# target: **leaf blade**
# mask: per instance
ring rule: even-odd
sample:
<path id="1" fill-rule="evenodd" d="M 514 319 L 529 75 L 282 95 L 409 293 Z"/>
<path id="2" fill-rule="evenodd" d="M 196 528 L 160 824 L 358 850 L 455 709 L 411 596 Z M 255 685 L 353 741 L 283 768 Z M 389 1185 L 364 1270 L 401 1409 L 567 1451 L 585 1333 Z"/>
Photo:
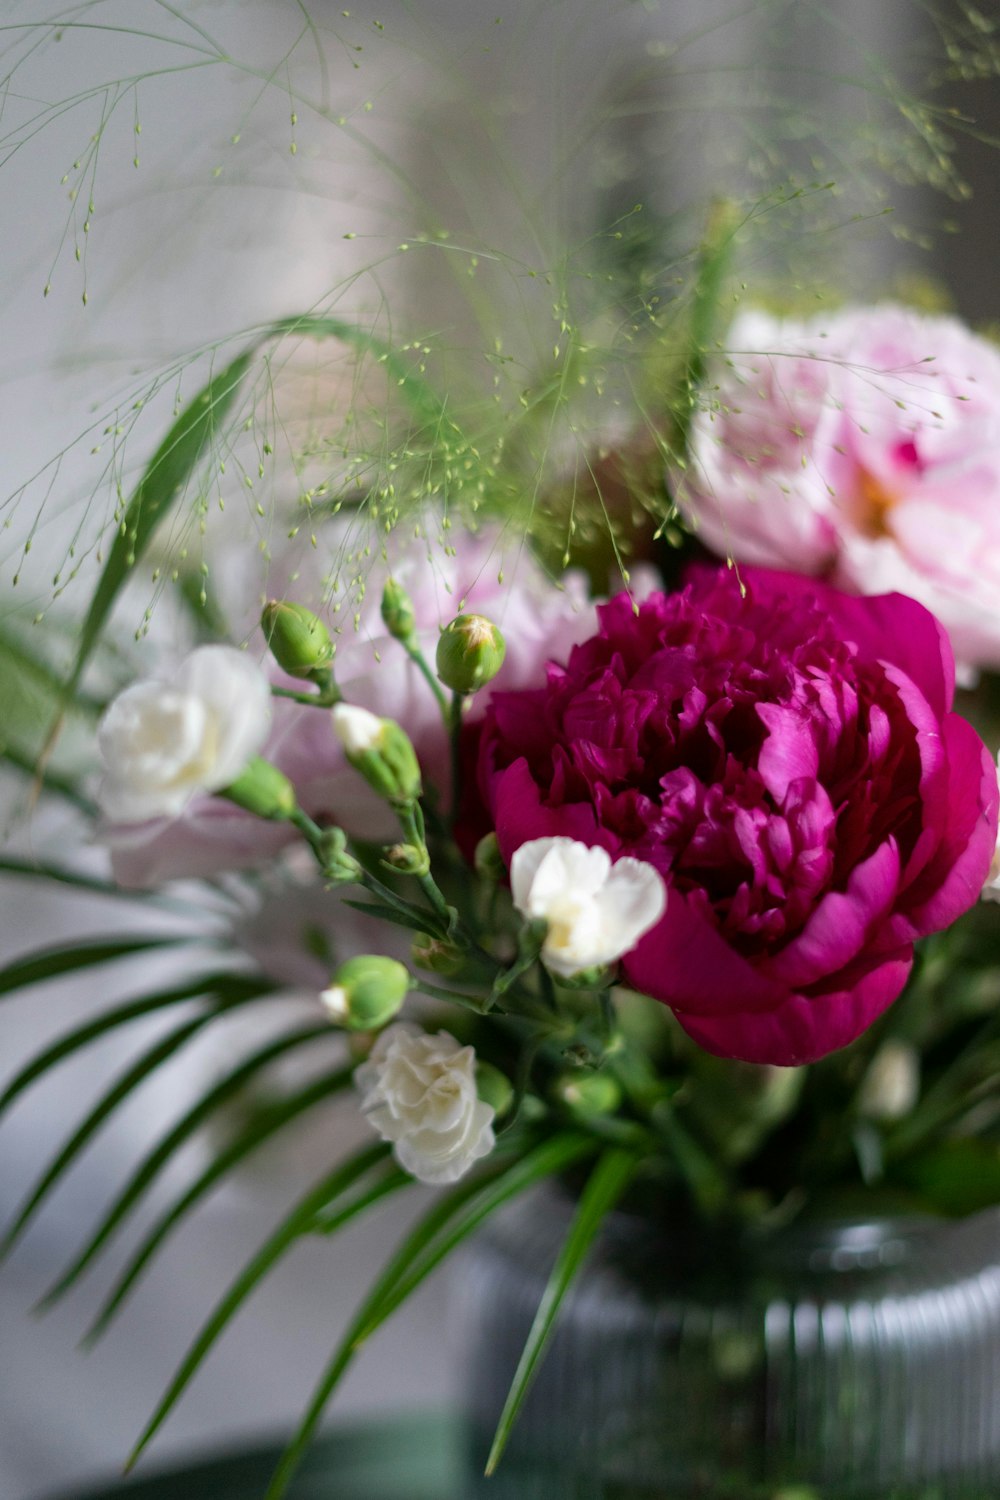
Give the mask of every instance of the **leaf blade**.
<path id="1" fill-rule="evenodd" d="M 637 1170 L 638 1160 L 632 1153 L 613 1147 L 602 1155 L 589 1178 L 575 1215 L 548 1282 L 514 1376 L 498 1425 L 485 1470 L 487 1477 L 494 1472 L 555 1327 L 556 1319 L 563 1300 L 582 1264 L 605 1217 L 619 1200 Z"/>
<path id="2" fill-rule="evenodd" d="M 167 1061 L 201 1029 L 238 1006 L 253 1002 L 269 992 L 269 988 L 253 987 L 223 1000 L 212 996 L 217 1003 L 186 1019 L 164 1036 L 159 1037 L 125 1068 L 82 1120 L 38 1179 L 0 1241 L 0 1259 L 8 1254 L 52 1189 L 71 1167 L 76 1159 L 113 1111 L 122 1103 L 159 1067 Z"/>
<path id="3" fill-rule="evenodd" d="M 67 1291 L 81 1276 L 174 1154 L 188 1141 L 203 1122 L 258 1071 L 299 1044 L 331 1035 L 330 1025 L 325 1022 L 318 1026 L 285 1035 L 272 1041 L 245 1059 L 221 1079 L 171 1126 L 137 1166 L 126 1184 L 60 1280 L 60 1287 Z"/>
<path id="4" fill-rule="evenodd" d="M 488 1200 L 490 1206 L 484 1213 L 467 1216 L 464 1233 L 448 1232 L 432 1251 L 427 1250 L 453 1217 L 484 1188 L 481 1178 L 461 1185 L 432 1207 L 403 1242 L 379 1275 L 343 1337 L 318 1384 L 300 1426 L 285 1451 L 269 1485 L 265 1500 L 281 1500 L 328 1402 L 361 1342 L 399 1305 L 390 1298 L 403 1274 L 413 1268 L 411 1291 L 489 1213 L 540 1178 L 561 1169 L 593 1145 L 586 1137 L 563 1135 L 548 1140 L 499 1175 L 510 1190 L 505 1192 L 489 1178 L 485 1189 L 497 1188 Z M 422 1273 L 418 1278 L 414 1269 L 418 1262 Z"/>
<path id="5" fill-rule="evenodd" d="M 147 950 L 179 945 L 191 941 L 189 937 L 156 935 L 126 939 L 100 938 L 53 948 L 40 949 L 14 961 L 0 971 L 0 996 L 8 995 L 34 984 L 109 962 L 136 955 Z"/>
<path id="6" fill-rule="evenodd" d="M 273 984 L 268 981 L 225 973 L 221 975 L 204 975 L 176 986 L 150 994 L 103 1012 L 82 1025 L 63 1035 L 28 1062 L 7 1086 L 0 1098 L 0 1116 L 33 1083 L 60 1062 L 109 1031 L 172 1005 L 199 999 L 210 993 L 234 997 L 244 994 L 250 999 L 273 993 Z"/>
<path id="7" fill-rule="evenodd" d="M 388 1157 L 391 1147 L 380 1141 L 339 1165 L 306 1194 L 244 1267 L 200 1329 L 126 1463 L 126 1471 L 132 1467 L 167 1417 L 228 1322 L 257 1285 L 293 1242 L 308 1230 L 320 1210 L 348 1189 L 366 1173 Z"/>
<path id="8" fill-rule="evenodd" d="M 267 1140 L 313 1106 L 323 1102 L 348 1085 L 353 1077 L 353 1068 L 347 1067 L 324 1074 L 293 1095 L 286 1097 L 268 1113 L 254 1122 L 209 1164 L 156 1222 L 118 1279 L 84 1338 L 90 1344 L 102 1335 L 165 1239 L 222 1177 Z M 42 1298 L 39 1307 L 49 1307 L 69 1288 L 64 1274 Z"/>

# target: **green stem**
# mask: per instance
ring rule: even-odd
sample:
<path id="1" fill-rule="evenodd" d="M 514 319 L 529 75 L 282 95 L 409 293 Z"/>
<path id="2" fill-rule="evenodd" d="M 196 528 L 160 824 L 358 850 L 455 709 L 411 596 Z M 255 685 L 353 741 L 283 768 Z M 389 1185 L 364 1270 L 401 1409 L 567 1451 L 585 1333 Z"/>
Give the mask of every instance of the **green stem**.
<path id="1" fill-rule="evenodd" d="M 440 684 L 421 650 L 414 639 L 401 641 L 405 650 L 425 679 L 434 694 L 447 729 L 449 722 L 449 713 L 447 700 Z"/>
<path id="2" fill-rule="evenodd" d="M 272 686 L 271 690 L 272 696 L 292 701 L 317 708 L 330 708 L 342 701 L 342 695 L 334 683 L 328 685 L 313 693 L 288 689 Z"/>
<path id="3" fill-rule="evenodd" d="M 433 909 L 450 930 L 454 925 L 457 915 L 447 901 L 437 884 L 432 874 L 428 873 L 416 877 L 423 892 Z M 407 806 L 398 808 L 397 813 L 405 840 L 426 852 L 425 833 L 422 816 L 418 804 L 414 803 Z"/>
<path id="4" fill-rule="evenodd" d="M 453 827 L 459 814 L 462 790 L 461 760 L 460 756 L 462 721 L 464 699 L 461 694 L 453 693 L 450 710 L 447 720 L 450 736 L 452 786 L 451 809 L 451 823 Z"/>

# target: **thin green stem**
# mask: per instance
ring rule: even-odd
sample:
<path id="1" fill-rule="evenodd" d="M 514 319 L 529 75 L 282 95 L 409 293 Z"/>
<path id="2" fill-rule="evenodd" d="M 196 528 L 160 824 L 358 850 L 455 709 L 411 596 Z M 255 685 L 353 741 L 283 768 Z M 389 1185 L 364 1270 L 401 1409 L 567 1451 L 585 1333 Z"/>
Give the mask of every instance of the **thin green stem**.
<path id="1" fill-rule="evenodd" d="M 272 686 L 272 696 L 319 708 L 330 708 L 343 701 L 343 696 L 336 684 L 332 671 L 327 668 L 316 669 L 311 677 L 316 691 L 295 690 Z"/>
<path id="2" fill-rule="evenodd" d="M 461 694 L 453 693 L 448 720 L 450 739 L 452 787 L 451 810 L 451 821 L 453 826 L 458 817 L 462 792 L 461 737 L 464 698 Z"/>
<path id="3" fill-rule="evenodd" d="M 409 656 L 423 676 L 428 684 L 439 706 L 446 728 L 449 724 L 449 707 L 446 697 L 438 680 L 422 651 L 416 643 L 415 639 L 409 640 L 404 639 L 401 643 Z"/>
<path id="4" fill-rule="evenodd" d="M 423 893 L 438 916 L 451 930 L 457 918 L 457 914 L 447 901 L 437 884 L 432 874 L 429 872 L 416 877 Z M 425 833 L 422 816 L 418 804 L 414 803 L 407 806 L 398 808 L 397 813 L 405 840 L 426 852 Z"/>

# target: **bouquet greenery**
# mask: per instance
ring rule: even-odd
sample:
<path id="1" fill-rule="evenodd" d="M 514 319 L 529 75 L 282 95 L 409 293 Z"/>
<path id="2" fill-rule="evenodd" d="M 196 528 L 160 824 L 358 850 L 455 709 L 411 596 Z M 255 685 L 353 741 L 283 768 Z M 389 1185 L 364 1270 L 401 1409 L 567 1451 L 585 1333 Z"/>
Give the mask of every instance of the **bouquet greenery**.
<path id="1" fill-rule="evenodd" d="M 576 319 L 565 281 L 553 288 L 558 339 L 545 373 L 510 396 L 499 346 L 489 395 L 456 401 L 424 338 L 392 343 L 353 318 L 315 310 L 262 327 L 185 402 L 115 517 L 83 620 L 45 633 L 13 615 L 4 633 L 5 764 L 42 798 L 72 804 L 85 842 L 108 849 L 110 875 L 73 858 L 4 857 L 1 871 L 172 914 L 171 925 L 44 947 L 0 970 L 0 993 L 146 955 L 150 988 L 74 1028 L 32 1059 L 5 1087 L 0 1110 L 92 1041 L 149 1016 L 178 1013 L 98 1099 L 16 1212 L 4 1242 L 11 1247 L 113 1111 L 208 1027 L 292 988 L 311 990 L 312 1013 L 233 1061 L 148 1150 L 47 1296 L 51 1303 L 75 1285 L 193 1137 L 226 1112 L 236 1122 L 139 1241 L 90 1333 L 103 1333 L 169 1235 L 227 1174 L 336 1094 L 355 1094 L 373 1140 L 347 1157 L 330 1141 L 330 1166 L 250 1258 L 195 1339 L 135 1450 L 146 1447 L 237 1310 L 301 1236 L 328 1236 L 419 1182 L 441 1189 L 383 1267 L 332 1356 L 268 1492 L 278 1500 L 353 1355 L 429 1275 L 503 1205 L 552 1176 L 571 1184 L 577 1205 L 497 1426 L 496 1464 L 572 1283 L 607 1215 L 619 1205 L 765 1236 L 807 1216 L 909 1212 L 963 1215 L 1000 1201 L 995 671 L 1000 667 L 1000 353 L 955 319 L 897 303 L 731 311 L 762 213 L 810 196 L 802 187 L 712 209 L 675 297 L 625 259 Z M 351 389 L 350 418 L 298 454 L 295 501 L 253 505 L 267 529 L 269 599 L 247 606 L 247 545 L 235 535 L 198 554 L 220 469 L 235 471 L 250 494 L 269 471 L 285 420 L 273 404 L 280 366 L 293 390 L 304 347 L 337 348 L 335 389 Z M 153 670 L 111 630 L 140 580 L 159 599 L 172 636 Z M 309 1055 L 325 1065 L 276 1080 L 275 1067 Z M 184 978 L 155 979 L 161 954 L 185 961 Z"/>

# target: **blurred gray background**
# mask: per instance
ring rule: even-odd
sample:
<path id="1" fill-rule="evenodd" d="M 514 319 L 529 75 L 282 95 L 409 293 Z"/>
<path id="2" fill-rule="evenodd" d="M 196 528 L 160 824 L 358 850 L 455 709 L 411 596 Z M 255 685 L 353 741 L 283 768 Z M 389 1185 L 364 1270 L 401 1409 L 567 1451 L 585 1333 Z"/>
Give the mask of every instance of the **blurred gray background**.
<path id="1" fill-rule="evenodd" d="M 313 5 L 314 33 L 295 4 L 208 0 L 180 5 L 185 24 L 152 0 L 80 8 L 58 38 L 42 3 L 6 5 L 0 37 L 6 93 L 0 124 L 0 495 L 12 495 L 42 470 L 0 537 L 0 609 L 10 607 L 9 581 L 43 492 L 54 494 L 38 527 L 19 607 L 47 601 L 51 567 L 100 472 L 102 432 L 74 444 L 143 374 L 186 349 L 321 302 L 360 316 L 414 308 L 424 329 L 445 329 L 450 347 L 480 348 L 493 320 L 529 353 L 538 329 L 517 277 L 482 278 L 487 315 L 457 297 L 447 257 L 397 249 L 435 222 L 529 265 L 596 233 L 643 200 L 650 224 L 696 214 L 741 166 L 726 149 L 728 80 L 773 90 L 780 65 L 788 88 L 843 122 L 843 151 L 860 94 L 851 80 L 881 52 L 935 50 L 934 26 L 916 29 L 921 8 L 898 0 L 830 0 L 823 15 L 823 76 L 816 76 L 812 6 L 759 4 L 732 21 L 729 3 L 510 3 L 484 7 L 443 0 L 376 6 Z M 185 1066 L 167 1069 L 98 1140 L 0 1277 L 4 1375 L 0 1392 L 0 1497 L 27 1500 L 116 1471 L 203 1316 L 295 1189 L 358 1132 L 350 1111 L 331 1109 L 292 1151 L 248 1170 L 177 1236 L 108 1340 L 86 1357 L 74 1345 L 124 1252 L 118 1248 L 58 1312 L 37 1321 L 28 1312 L 137 1154 L 194 1086 Z M 349 1311 L 406 1217 L 406 1207 L 378 1214 L 333 1244 L 303 1244 L 240 1316 L 157 1442 L 151 1462 L 259 1438 L 291 1424 Z M 852 295 L 890 284 L 901 272 L 939 279 L 965 318 L 1000 322 L 998 161 L 1000 88 L 974 76 L 944 90 L 970 128 L 956 135 L 952 164 L 974 191 L 953 201 L 912 185 L 898 189 L 900 234 L 880 218 L 860 227 L 841 261 Z M 446 1278 L 437 1278 L 365 1352 L 336 1402 L 333 1419 L 453 1402 L 455 1365 L 446 1331 Z M 117 1040 L 95 1049 L 16 1108 L 0 1133 L 0 1207 L 6 1217 L 123 1056 Z M 120 909 L 4 880 L 0 889 L 0 946 L 8 957 L 60 936 L 115 930 Z M 114 993 L 86 984 L 39 988 L 4 1005 L 2 1076 L 79 1015 L 129 993 L 137 972 L 119 969 Z M 80 834 L 62 817 L 7 818 L 16 848 L 64 852 Z M 133 445 L 136 463 L 157 439 L 158 410 Z M 239 66 L 213 61 L 204 33 L 222 41 Z M 323 108 L 313 112 L 290 99 L 293 77 Z M 10 814 L 20 795 L 5 783 Z"/>

